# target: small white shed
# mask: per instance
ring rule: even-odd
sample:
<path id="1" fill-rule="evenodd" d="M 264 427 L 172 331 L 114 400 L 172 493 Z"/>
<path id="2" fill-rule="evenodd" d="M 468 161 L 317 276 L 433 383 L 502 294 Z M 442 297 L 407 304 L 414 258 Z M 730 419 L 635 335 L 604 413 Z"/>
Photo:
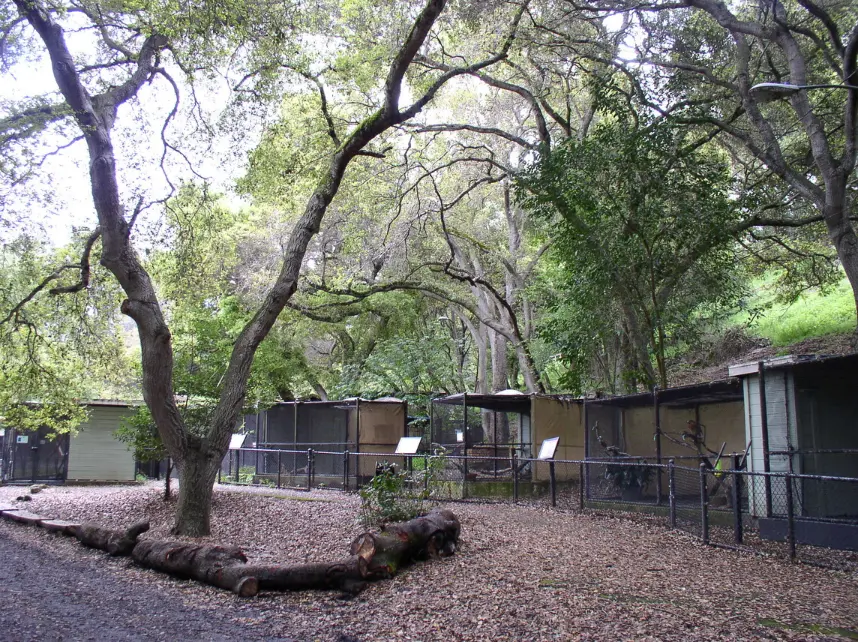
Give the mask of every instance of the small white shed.
<path id="1" fill-rule="evenodd" d="M 95 401 L 88 404 L 89 419 L 78 427 L 77 433 L 70 439 L 66 480 L 72 482 L 77 481 L 120 482 L 135 481 L 135 462 L 133 454 L 126 444 L 116 439 L 114 433 L 120 426 L 121 420 L 135 412 L 135 408 L 125 402 Z"/>
<path id="2" fill-rule="evenodd" d="M 75 434 L 54 435 L 47 425 L 34 432 L 17 431 L 12 425 L 7 427 L 0 452 L 0 469 L 3 481 L 23 483 L 34 482 L 77 482 L 88 483 L 131 482 L 135 480 L 135 462 L 133 454 L 126 444 L 116 439 L 115 434 L 123 419 L 136 411 L 136 405 L 128 402 L 104 400 L 82 402 L 88 409 L 88 419 L 79 426 Z"/>

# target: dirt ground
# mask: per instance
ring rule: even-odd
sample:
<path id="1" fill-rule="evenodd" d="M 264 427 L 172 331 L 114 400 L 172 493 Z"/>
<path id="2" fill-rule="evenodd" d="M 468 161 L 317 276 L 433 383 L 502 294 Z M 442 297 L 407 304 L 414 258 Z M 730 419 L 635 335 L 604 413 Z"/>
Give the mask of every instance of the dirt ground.
<path id="1" fill-rule="evenodd" d="M 449 504 L 462 522 L 462 544 L 454 557 L 417 564 L 392 580 L 375 583 L 354 599 L 332 593 L 264 594 L 244 600 L 224 591 L 136 567 L 128 559 L 115 559 L 39 529 L 3 522 L 0 526 L 0 591 L 4 604 L 27 604 L 16 621 L 0 616 L 1 639 L 336 640 L 340 642 L 391 640 L 820 640 L 858 639 L 858 575 L 706 547 L 687 535 L 622 517 L 571 513 L 522 506 Z M 215 493 L 212 541 L 242 546 L 250 559 L 295 562 L 342 558 L 352 538 L 363 530 L 357 522 L 359 503 L 355 496 L 332 491 L 296 492 L 219 487 Z M 123 527 L 145 516 L 154 526 L 144 537 L 167 537 L 175 504 L 161 501 L 159 486 L 136 487 L 54 487 L 33 496 L 26 509 L 55 518 L 95 521 L 106 526 Z M 39 579 L 39 563 L 57 570 L 55 584 Z M 8 503 L 26 489 L 2 487 L 0 503 Z M 106 629 L 95 614 L 103 611 L 115 629 Z M 39 608 L 63 617 L 25 615 Z"/>

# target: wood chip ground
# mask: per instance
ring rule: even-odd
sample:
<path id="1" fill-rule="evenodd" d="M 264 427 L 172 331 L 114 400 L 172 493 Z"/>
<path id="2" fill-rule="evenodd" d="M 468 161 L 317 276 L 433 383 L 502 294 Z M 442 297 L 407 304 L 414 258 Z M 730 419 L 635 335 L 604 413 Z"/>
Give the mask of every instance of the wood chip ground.
<path id="1" fill-rule="evenodd" d="M 159 589 L 166 602 L 227 617 L 246 631 L 245 639 L 346 640 L 820 640 L 858 639 L 858 574 L 828 570 L 703 546 L 690 536 L 623 517 L 555 511 L 524 506 L 463 504 L 448 505 L 462 520 L 462 544 L 454 557 L 418 564 L 392 580 L 377 583 L 350 601 L 332 593 L 262 594 L 252 600 L 252 616 L 244 615 L 249 607 L 233 594 L 192 582 L 178 581 L 83 548 L 75 542 L 36 528 L 8 525 L 0 535 L 72 561 L 92 563 L 93 557 L 123 581 Z M 212 542 L 241 546 L 251 559 L 292 563 L 340 558 L 361 527 L 357 521 L 359 502 L 355 496 L 332 491 L 297 492 L 220 487 L 215 491 Z M 27 508 L 43 516 L 72 521 L 94 521 L 108 527 L 124 527 L 145 516 L 153 527 L 144 537 L 168 537 L 175 504 L 160 500 L 161 487 L 152 484 L 140 487 L 53 487 L 33 497 Z M 0 503 L 12 503 L 20 489 L 0 488 Z"/>

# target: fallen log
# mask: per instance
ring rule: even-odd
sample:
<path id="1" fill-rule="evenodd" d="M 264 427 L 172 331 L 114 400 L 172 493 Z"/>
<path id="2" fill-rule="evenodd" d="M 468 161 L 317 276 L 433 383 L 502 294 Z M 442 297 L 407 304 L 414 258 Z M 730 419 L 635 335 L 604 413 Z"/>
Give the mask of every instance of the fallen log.
<path id="1" fill-rule="evenodd" d="M 27 525 L 38 525 L 47 518 L 25 510 L 12 510 L 3 512 L 2 516 L 7 519 Z"/>
<path id="2" fill-rule="evenodd" d="M 124 531 L 106 529 L 92 523 L 85 523 L 78 526 L 69 527 L 68 532 L 86 546 L 106 551 L 112 556 L 129 556 L 137 543 L 137 537 L 150 529 L 149 521 L 140 521 Z"/>
<path id="3" fill-rule="evenodd" d="M 403 523 L 387 525 L 380 533 L 363 533 L 354 540 L 350 549 L 350 553 L 366 559 L 368 566 L 368 576 L 373 579 L 389 577 L 395 574 L 400 567 L 411 562 L 428 558 L 448 556 L 455 552 L 460 532 L 460 524 L 452 512 L 445 509 L 435 509 L 428 514 Z"/>
<path id="4" fill-rule="evenodd" d="M 73 535 L 73 529 L 80 527 L 81 523 L 55 519 L 46 519 L 40 523 L 41 527 L 50 532 L 58 533 L 64 535 Z"/>
<path id="5" fill-rule="evenodd" d="M 416 560 L 450 555 L 455 552 L 460 530 L 459 522 L 451 511 L 436 509 L 427 515 L 399 524 L 390 525 L 379 533 L 364 533 L 352 542 L 349 557 L 333 563 L 316 563 L 293 565 L 268 565 L 248 564 L 244 554 L 239 548 L 161 540 L 142 540 L 133 547 L 132 558 L 140 565 L 180 577 L 193 579 L 232 591 L 243 597 L 256 595 L 259 590 L 297 591 L 302 590 L 339 590 L 351 593 L 359 592 L 368 581 L 392 576 L 402 566 Z"/>
<path id="6" fill-rule="evenodd" d="M 193 579 L 232 591 L 243 597 L 256 595 L 259 589 L 257 577 L 245 572 L 247 559 L 243 552 L 238 548 L 215 545 L 159 540 L 145 540 L 137 543 L 131 553 L 132 559 L 140 565 L 186 579 Z"/>

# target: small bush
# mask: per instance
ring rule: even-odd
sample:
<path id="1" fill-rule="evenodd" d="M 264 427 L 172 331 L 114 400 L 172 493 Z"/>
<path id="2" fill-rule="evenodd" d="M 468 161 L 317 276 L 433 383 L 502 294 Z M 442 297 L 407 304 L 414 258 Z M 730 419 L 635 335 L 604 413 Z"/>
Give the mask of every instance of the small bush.
<path id="1" fill-rule="evenodd" d="M 367 526 L 380 526 L 391 522 L 406 521 L 426 513 L 434 503 L 432 491 L 432 483 L 440 471 L 444 470 L 444 453 L 438 453 L 427 458 L 414 458 L 414 472 L 397 471 L 396 465 L 385 461 L 380 464 L 373 479 L 359 491 L 361 499 L 361 523 Z"/>

